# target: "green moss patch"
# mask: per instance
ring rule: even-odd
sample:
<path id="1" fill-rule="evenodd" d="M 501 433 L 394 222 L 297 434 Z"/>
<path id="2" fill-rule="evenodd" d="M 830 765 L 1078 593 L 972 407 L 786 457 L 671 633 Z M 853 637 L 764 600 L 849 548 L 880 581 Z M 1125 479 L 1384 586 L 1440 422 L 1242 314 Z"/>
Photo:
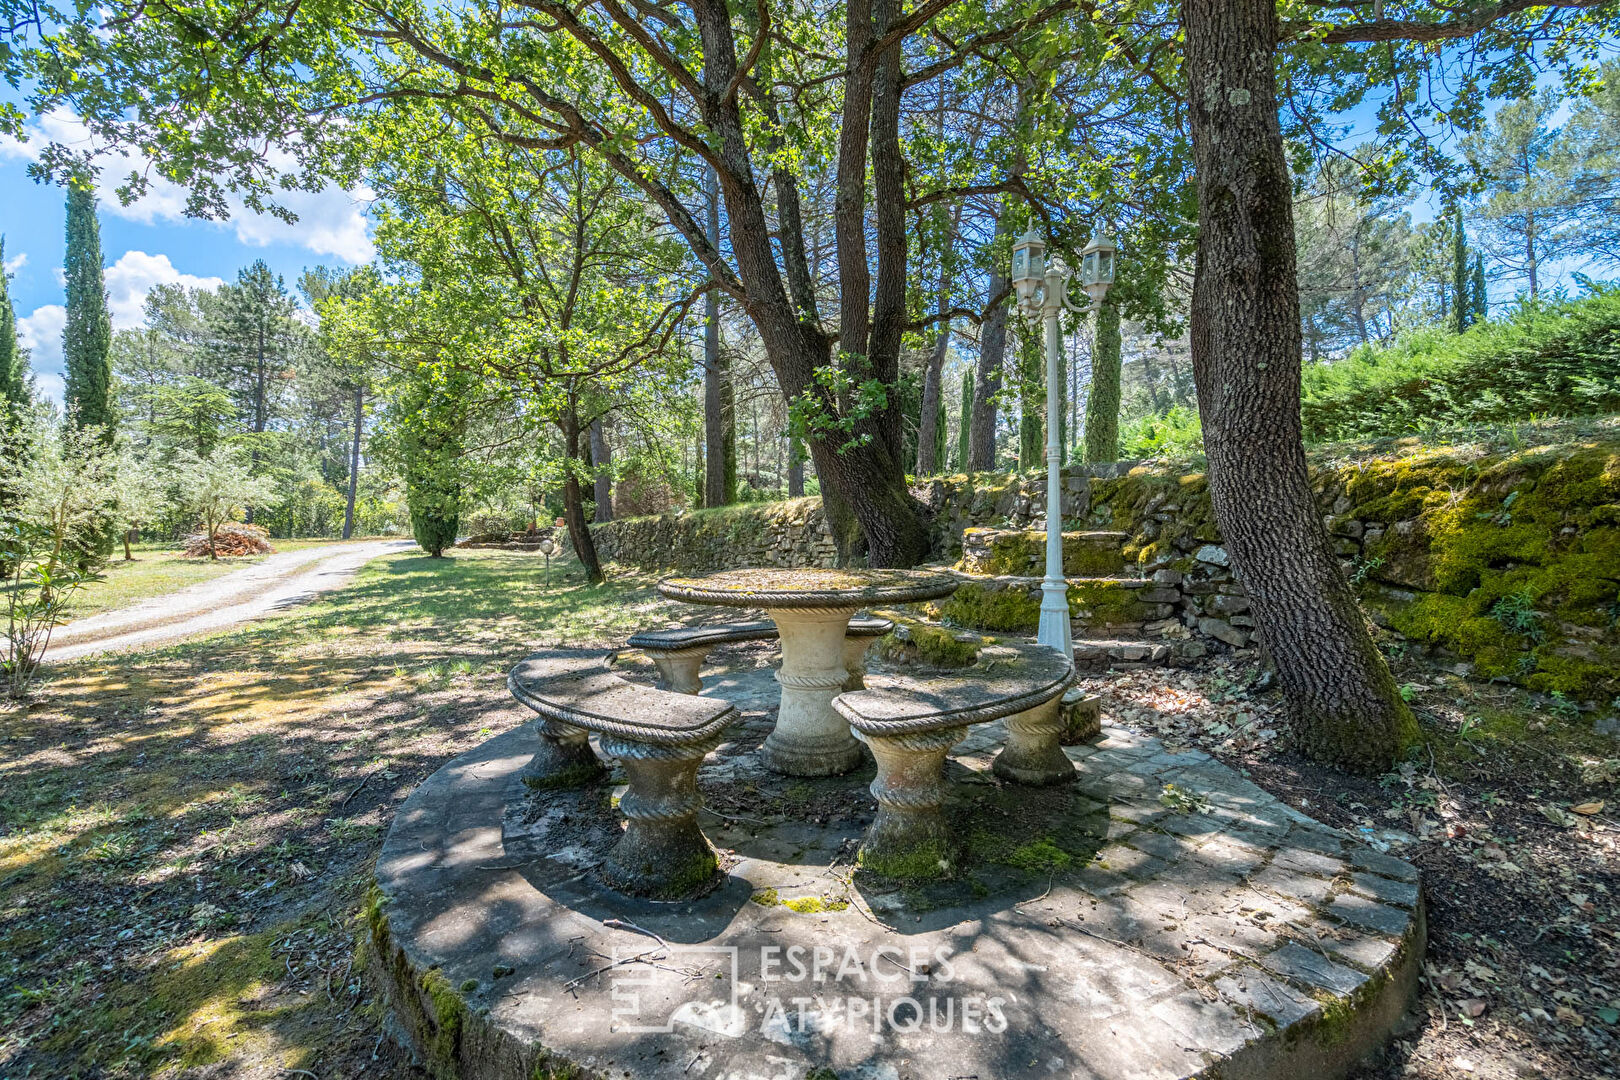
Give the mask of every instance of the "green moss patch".
<path id="1" fill-rule="evenodd" d="M 1482 677 L 1513 679 L 1533 689 L 1604 699 L 1620 693 L 1620 531 L 1611 521 L 1610 508 L 1620 501 L 1620 446 L 1594 444 L 1555 452 L 1535 450 L 1495 459 L 1468 459 L 1441 452 L 1363 464 L 1348 479 L 1347 494 L 1359 504 L 1347 516 L 1388 524 L 1385 534 L 1367 545 L 1366 556 L 1373 578 L 1425 592 L 1412 600 L 1384 590 L 1370 590 L 1365 601 L 1404 636 L 1439 646 L 1469 661 Z"/>

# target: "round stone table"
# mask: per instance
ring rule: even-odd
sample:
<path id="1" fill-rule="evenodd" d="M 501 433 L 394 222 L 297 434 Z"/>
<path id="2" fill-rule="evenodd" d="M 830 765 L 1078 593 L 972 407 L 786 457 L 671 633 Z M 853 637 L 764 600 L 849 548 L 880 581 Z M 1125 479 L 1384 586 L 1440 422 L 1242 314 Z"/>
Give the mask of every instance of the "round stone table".
<path id="1" fill-rule="evenodd" d="M 666 579 L 657 586 L 665 597 L 690 603 L 764 609 L 778 627 L 782 661 L 776 677 L 781 689 L 779 716 L 762 749 L 763 760 L 772 771 L 795 776 L 826 776 L 844 773 L 861 761 L 861 747 L 830 702 L 842 691 L 847 675 L 842 659 L 845 634 L 851 617 L 860 609 L 941 598 L 952 593 L 960 584 L 953 575 L 900 570 L 749 569 Z"/>

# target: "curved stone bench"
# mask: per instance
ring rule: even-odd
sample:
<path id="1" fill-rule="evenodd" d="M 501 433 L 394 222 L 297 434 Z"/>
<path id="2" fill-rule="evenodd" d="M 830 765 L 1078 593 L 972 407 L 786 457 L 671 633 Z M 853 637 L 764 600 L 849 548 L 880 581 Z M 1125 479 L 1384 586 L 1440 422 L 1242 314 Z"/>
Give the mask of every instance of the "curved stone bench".
<path id="1" fill-rule="evenodd" d="M 601 652 L 555 649 L 536 653 L 518 664 L 509 675 L 508 686 L 514 698 L 543 717 L 538 726 L 540 744 L 528 772 L 534 786 L 574 786 L 600 776 L 605 770 L 589 745 L 589 732 L 598 733 L 603 753 L 624 763 L 630 787 L 619 803 L 628 823 L 626 832 L 604 861 L 603 877 L 612 887 L 640 895 L 669 899 L 689 895 L 714 878 L 718 862 L 696 819 L 702 802 L 695 780 L 703 757 L 719 743 L 722 733 L 740 716 L 730 703 L 631 684 L 613 672 Z"/>
<path id="2" fill-rule="evenodd" d="M 643 652 L 652 660 L 666 689 L 683 694 L 698 694 L 701 690 L 701 669 L 710 650 L 722 644 L 777 639 L 779 630 L 773 621 L 698 626 L 637 632 L 627 640 L 627 645 Z M 872 642 L 894 629 L 892 620 L 875 616 L 858 616 L 851 619 L 845 637 L 843 659 L 849 677 L 843 689 L 854 690 L 864 687 L 865 655 Z"/>
<path id="3" fill-rule="evenodd" d="M 839 695 L 832 704 L 873 752 L 879 769 L 870 789 L 879 806 L 859 853 L 862 864 L 892 877 L 930 877 L 949 864 L 951 849 L 942 809 L 945 791 L 942 768 L 949 749 L 966 736 L 968 726 L 1008 717 L 1006 744 L 992 763 L 994 773 L 1021 784 L 1050 785 L 1075 779 L 1075 768 L 1059 744 L 1065 727 L 1059 713 L 1062 695 L 1076 677 L 1072 661 L 1049 647 L 1030 644 L 1005 644 L 982 648 L 978 665 L 961 673 L 875 676 L 867 688 Z"/>

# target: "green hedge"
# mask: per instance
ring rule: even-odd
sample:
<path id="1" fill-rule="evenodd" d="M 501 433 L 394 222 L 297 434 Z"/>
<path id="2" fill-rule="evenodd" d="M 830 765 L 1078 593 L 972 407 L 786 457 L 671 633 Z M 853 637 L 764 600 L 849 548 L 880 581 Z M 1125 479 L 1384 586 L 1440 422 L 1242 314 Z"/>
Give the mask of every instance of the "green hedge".
<path id="1" fill-rule="evenodd" d="M 1302 411 L 1306 439 L 1313 442 L 1420 432 L 1429 427 L 1474 423 L 1494 423 L 1620 411 L 1620 289 L 1609 288 L 1577 300 L 1527 304 L 1508 319 L 1480 324 L 1460 335 L 1433 328 L 1411 332 L 1390 349 L 1360 348 L 1341 361 L 1306 368 L 1302 388 Z"/>

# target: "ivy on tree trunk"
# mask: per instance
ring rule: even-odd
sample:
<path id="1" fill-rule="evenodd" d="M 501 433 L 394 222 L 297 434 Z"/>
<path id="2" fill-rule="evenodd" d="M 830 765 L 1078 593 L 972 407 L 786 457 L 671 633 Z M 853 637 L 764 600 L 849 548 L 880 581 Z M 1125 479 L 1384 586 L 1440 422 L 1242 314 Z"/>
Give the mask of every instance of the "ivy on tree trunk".
<path id="1" fill-rule="evenodd" d="M 1088 394 L 1085 423 L 1085 460 L 1089 463 L 1112 462 L 1118 460 L 1118 425 L 1121 394 L 1121 349 L 1120 316 L 1118 306 L 1105 300 L 1098 310 L 1090 389 Z"/>
<path id="2" fill-rule="evenodd" d="M 1191 313 L 1191 341 L 1214 511 L 1232 561 L 1252 600 L 1255 618 L 1292 712 L 1301 747 L 1317 760 L 1362 771 L 1383 771 L 1419 734 L 1338 562 L 1308 483 L 1299 409 L 1302 356 L 1291 185 L 1279 123 L 1274 67 L 1279 30 L 1275 0 L 1183 0 L 1189 109 L 1198 181 L 1199 234 Z"/>

